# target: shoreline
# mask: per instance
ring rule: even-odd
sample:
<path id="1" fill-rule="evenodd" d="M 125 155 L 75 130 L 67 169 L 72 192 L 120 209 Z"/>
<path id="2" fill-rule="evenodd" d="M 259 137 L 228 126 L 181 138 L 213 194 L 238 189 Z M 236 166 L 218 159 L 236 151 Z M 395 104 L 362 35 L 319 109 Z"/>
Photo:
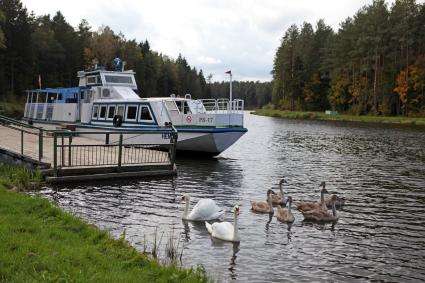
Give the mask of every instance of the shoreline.
<path id="1" fill-rule="evenodd" d="M 264 109 L 259 109 L 249 112 L 254 115 L 272 117 L 276 118 L 293 119 L 316 120 L 334 121 L 355 122 L 385 124 L 413 125 L 416 126 L 425 126 L 425 117 L 415 117 L 393 116 L 380 116 L 362 115 L 360 116 L 344 114 L 338 114 L 330 115 L 323 112 L 313 112 L 291 111 L 276 110 Z"/>
<path id="2" fill-rule="evenodd" d="M 210 281 L 202 267 L 184 268 L 174 264 L 163 265 L 157 260 L 151 258 L 133 248 L 125 238 L 125 230 L 120 239 L 115 239 L 108 233 L 57 207 L 48 200 L 38 196 L 31 196 L 21 192 L 29 188 L 20 184 L 32 180 L 28 183 L 34 189 L 33 173 L 25 169 L 0 164 L 0 239 L 0 251 L 0 263 L 0 281 L 11 282 L 69 281 L 84 282 L 204 282 Z"/>

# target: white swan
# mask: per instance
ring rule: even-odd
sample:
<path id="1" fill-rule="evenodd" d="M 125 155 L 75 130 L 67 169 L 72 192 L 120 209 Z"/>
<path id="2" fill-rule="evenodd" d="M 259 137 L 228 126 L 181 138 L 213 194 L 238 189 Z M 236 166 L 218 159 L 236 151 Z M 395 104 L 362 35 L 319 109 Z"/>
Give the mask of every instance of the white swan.
<path id="1" fill-rule="evenodd" d="M 184 220 L 199 221 L 203 221 L 217 219 L 221 217 L 224 213 L 224 210 L 217 206 L 214 200 L 210 199 L 202 199 L 198 201 L 198 202 L 189 213 L 190 199 L 189 195 L 183 195 L 182 200 L 186 202 L 184 212 L 182 218 Z"/>
<path id="2" fill-rule="evenodd" d="M 234 214 L 234 219 L 233 226 L 231 223 L 227 222 L 216 222 L 212 224 L 205 222 L 206 227 L 208 231 L 211 235 L 212 237 L 226 241 L 235 242 L 240 242 L 239 234 L 238 231 L 237 218 L 239 214 L 239 206 L 237 205 L 231 210 Z"/>

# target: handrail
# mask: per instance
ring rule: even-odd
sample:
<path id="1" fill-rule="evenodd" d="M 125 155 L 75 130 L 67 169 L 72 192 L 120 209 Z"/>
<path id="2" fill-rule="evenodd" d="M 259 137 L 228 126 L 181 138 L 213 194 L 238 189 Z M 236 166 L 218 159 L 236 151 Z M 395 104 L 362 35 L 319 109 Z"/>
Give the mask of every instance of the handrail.
<path id="1" fill-rule="evenodd" d="M 174 170 L 175 162 L 175 157 L 178 135 L 178 131 L 171 125 L 160 130 L 135 130 L 131 131 L 125 130 L 101 131 L 88 131 L 80 132 L 61 130 L 56 130 L 52 131 L 53 139 L 53 172 L 57 176 L 59 169 L 66 167 L 85 166 L 116 166 L 119 172 L 122 166 L 136 164 L 140 162 L 156 163 L 163 162 L 166 155 L 168 159 L 172 170 Z M 124 135 L 140 135 L 142 134 L 167 134 L 170 140 L 168 145 L 164 144 L 162 145 L 168 149 L 168 154 L 159 150 L 156 155 L 151 153 L 151 149 L 159 148 L 159 144 L 131 143 L 124 142 Z M 73 144 L 73 137 L 81 134 L 86 135 L 105 135 L 105 144 Z M 110 143 L 110 135 L 118 136 L 118 141 Z M 154 156 L 162 156 L 159 160 Z"/>
<path id="2" fill-rule="evenodd" d="M 0 115 L 0 123 L 7 127 L 15 130 L 20 131 L 21 135 L 20 141 L 21 145 L 21 155 L 24 155 L 24 133 L 30 134 L 37 135 L 37 133 L 26 131 L 23 128 L 32 129 L 38 130 L 38 142 L 39 146 L 38 151 L 38 158 L 40 162 L 43 156 L 43 132 L 46 131 L 42 128 L 26 124 L 12 118 L 2 115 Z M 22 127 L 21 129 L 13 127 L 10 126 L 13 125 L 21 127 Z"/>
<path id="3" fill-rule="evenodd" d="M 219 113 L 228 112 L 232 113 L 235 112 L 243 112 L 244 108 L 244 101 L 240 99 L 234 99 L 230 102 L 228 98 L 220 98 L 216 99 L 198 99 L 197 101 L 201 102 L 204 106 L 207 112 L 221 112 Z"/>
<path id="4" fill-rule="evenodd" d="M 164 134 L 169 137 L 170 141 L 168 148 L 168 157 L 173 171 L 175 164 L 175 157 L 178 135 L 176 128 L 171 123 L 168 127 L 164 127 L 159 130 L 122 130 L 94 131 L 82 132 L 66 130 L 61 129 L 57 130 L 48 130 L 21 122 L 12 118 L 0 115 L 0 125 L 7 127 L 20 132 L 21 155 L 24 155 L 24 134 L 29 134 L 38 135 L 38 153 L 39 161 L 41 161 L 43 154 L 43 133 L 49 133 L 53 139 L 53 170 L 57 176 L 58 168 L 65 167 L 69 167 L 71 164 L 71 155 L 73 152 L 73 148 L 81 151 L 82 147 L 91 148 L 102 145 L 97 144 L 89 145 L 72 145 L 72 138 L 81 135 L 105 135 L 105 146 L 109 148 L 115 147 L 119 149 L 117 166 L 119 171 L 124 163 L 130 164 L 126 159 L 129 153 L 129 151 L 125 148 L 132 145 L 136 150 L 144 148 L 147 149 L 156 145 L 136 144 L 130 144 L 124 143 L 123 135 L 151 135 L 155 134 L 159 135 Z M 119 135 L 119 139 L 118 143 L 109 143 L 109 135 Z M 66 148 L 68 155 L 68 166 L 64 162 L 64 154 Z M 68 145 L 64 144 L 64 139 L 68 138 Z M 58 150 L 59 148 L 60 159 L 58 161 Z"/>
<path id="5" fill-rule="evenodd" d="M 41 130 L 45 130 L 40 127 L 35 127 L 35 126 L 24 123 L 12 118 L 2 115 L 0 115 L 0 122 L 3 121 L 5 121 L 9 123 L 24 127 L 34 129 Z"/>
<path id="6" fill-rule="evenodd" d="M 58 135 L 71 136 L 77 136 L 81 134 L 94 134 L 92 135 L 99 134 L 152 134 L 173 133 L 177 133 L 177 130 L 173 127 L 165 128 L 164 126 L 164 130 L 134 130 L 130 131 L 126 130 L 120 131 L 121 130 L 109 131 L 86 131 L 82 132 L 66 130 L 46 130 L 46 131 L 58 134 Z M 165 130 L 168 129 L 170 130 Z"/>

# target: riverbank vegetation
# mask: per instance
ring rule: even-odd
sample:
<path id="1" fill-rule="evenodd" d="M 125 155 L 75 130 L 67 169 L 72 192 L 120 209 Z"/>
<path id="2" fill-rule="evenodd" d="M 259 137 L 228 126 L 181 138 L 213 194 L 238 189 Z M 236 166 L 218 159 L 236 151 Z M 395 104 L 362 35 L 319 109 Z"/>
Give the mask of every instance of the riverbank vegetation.
<path id="1" fill-rule="evenodd" d="M 334 32 L 323 20 L 318 21 L 314 29 L 310 23 L 305 22 L 301 26 L 293 25 L 286 30 L 275 56 L 273 71 L 273 89 L 272 102 L 276 109 L 296 111 L 321 111 L 331 109 L 356 115 L 363 115 L 367 114 L 388 116 L 393 115 L 416 115 L 425 116 L 425 3 L 419 4 L 414 0 L 398 0 L 389 6 L 384 0 L 375 0 L 372 4 L 364 6 L 353 16 L 342 22 L 338 31 Z"/>
<path id="2" fill-rule="evenodd" d="M 0 164 L 0 186 L 7 189 L 12 189 L 15 191 L 24 191 L 37 189 L 40 187 L 42 179 L 40 172 L 36 170 L 37 171 L 30 170 L 24 167 L 17 166 L 5 165 Z"/>
<path id="3" fill-rule="evenodd" d="M 379 123 L 394 124 L 399 124 L 414 125 L 425 126 L 425 117 L 415 117 L 393 116 L 360 115 L 340 114 L 334 114 L 330 115 L 323 112 L 311 112 L 275 110 L 276 109 L 259 109 L 251 113 L 252 114 L 279 118 L 296 119 L 328 120 L 342 121 L 359 122 Z"/>
<path id="4" fill-rule="evenodd" d="M 205 282 L 209 281 L 202 268 L 192 269 L 183 269 L 175 265 L 164 266 L 131 247 L 124 237 L 115 241 L 108 233 L 84 222 L 52 205 L 48 200 L 8 190 L 19 185 L 13 181 L 16 176 L 25 175 L 23 178 L 36 183 L 37 177 L 29 171 L 17 167 L 0 165 L 0 251 L 0 282 L 7 282 Z"/>

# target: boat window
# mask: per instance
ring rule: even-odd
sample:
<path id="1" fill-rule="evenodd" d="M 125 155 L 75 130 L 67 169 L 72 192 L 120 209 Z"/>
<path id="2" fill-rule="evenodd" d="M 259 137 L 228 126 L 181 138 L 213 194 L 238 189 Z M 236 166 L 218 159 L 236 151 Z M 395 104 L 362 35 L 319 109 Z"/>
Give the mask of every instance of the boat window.
<path id="1" fill-rule="evenodd" d="M 64 94 L 60 93 L 59 92 L 57 100 L 62 100 L 63 99 L 63 95 Z"/>
<path id="2" fill-rule="evenodd" d="M 40 93 L 38 101 L 40 102 L 38 103 L 45 103 L 46 101 L 46 99 L 47 93 L 43 92 L 45 93 Z"/>
<path id="3" fill-rule="evenodd" d="M 87 84 L 96 84 L 100 83 L 100 76 L 98 75 L 96 76 L 90 76 L 86 77 L 86 80 Z"/>
<path id="4" fill-rule="evenodd" d="M 98 105 L 94 105 L 93 108 L 92 115 L 92 119 L 97 119 L 98 115 L 98 107 L 99 109 Z"/>
<path id="5" fill-rule="evenodd" d="M 128 84 L 132 84 L 132 80 L 131 76 L 119 76 L 105 75 L 105 81 L 109 83 L 117 83 Z"/>
<path id="6" fill-rule="evenodd" d="M 107 106 L 101 106 L 100 108 L 99 119 L 105 119 L 106 115 Z"/>
<path id="7" fill-rule="evenodd" d="M 65 103 L 76 103 L 78 102 L 77 95 L 75 94 L 70 95 L 68 94 L 66 98 Z"/>
<path id="8" fill-rule="evenodd" d="M 127 106 L 126 120 L 136 120 L 137 116 L 137 106 Z"/>
<path id="9" fill-rule="evenodd" d="M 148 106 L 142 105 L 140 107 L 139 113 L 140 112 L 139 116 L 139 120 L 142 121 L 151 121 L 153 120 Z"/>
<path id="10" fill-rule="evenodd" d="M 184 114 L 191 114 L 191 111 L 189 106 L 187 102 L 188 101 L 184 101 Z"/>
<path id="11" fill-rule="evenodd" d="M 117 108 L 117 115 L 122 116 L 120 117 L 124 117 L 125 107 L 124 105 L 119 105 Z"/>
<path id="12" fill-rule="evenodd" d="M 182 112 L 182 101 L 175 101 L 177 107 L 180 112 Z"/>
<path id="13" fill-rule="evenodd" d="M 37 97 L 38 93 L 33 93 L 32 97 L 32 101 L 30 102 L 35 103 L 36 103 L 37 99 Z"/>
<path id="14" fill-rule="evenodd" d="M 108 108 L 108 116 L 107 116 L 110 121 L 111 118 L 112 120 L 115 114 L 115 110 L 116 106 L 114 105 L 110 105 Z"/>
<path id="15" fill-rule="evenodd" d="M 50 103 L 54 103 L 56 100 L 56 94 L 52 93 L 48 93 L 48 97 L 47 102 Z"/>
<path id="16" fill-rule="evenodd" d="M 92 76 L 91 77 L 87 77 L 87 84 L 95 84 L 96 82 L 96 77 Z"/>
<path id="17" fill-rule="evenodd" d="M 166 104 L 168 110 L 173 111 L 179 111 L 177 107 L 175 102 L 173 101 L 165 101 L 165 105 Z"/>

